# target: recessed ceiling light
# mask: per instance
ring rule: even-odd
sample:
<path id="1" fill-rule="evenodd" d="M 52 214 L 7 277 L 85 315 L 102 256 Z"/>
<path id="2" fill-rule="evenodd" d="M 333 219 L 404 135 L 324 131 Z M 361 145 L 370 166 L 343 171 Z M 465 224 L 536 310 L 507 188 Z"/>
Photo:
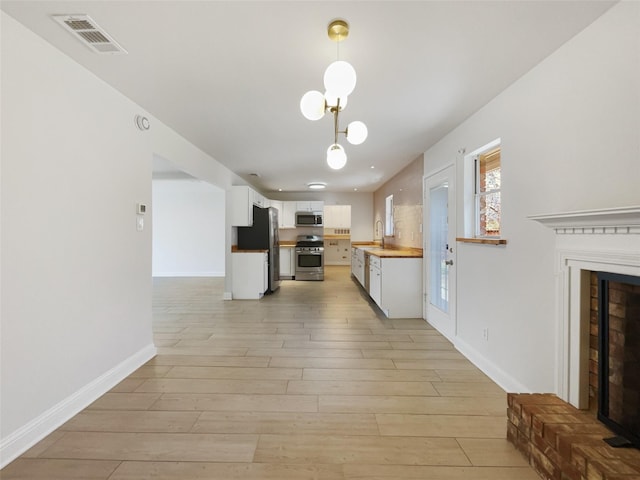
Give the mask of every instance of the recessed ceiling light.
<path id="1" fill-rule="evenodd" d="M 282 188 L 279 188 L 278 191 L 281 192 L 282 192 Z"/>
<path id="2" fill-rule="evenodd" d="M 307 184 L 308 188 L 313 189 L 322 189 L 326 188 L 326 183 L 322 182 L 312 182 Z"/>
<path id="3" fill-rule="evenodd" d="M 375 169 L 375 165 L 374 167 L 373 165 L 369 168 L 374 169 Z"/>
<path id="4" fill-rule="evenodd" d="M 358 189 L 356 188 L 354 188 L 354 191 L 358 191 Z"/>

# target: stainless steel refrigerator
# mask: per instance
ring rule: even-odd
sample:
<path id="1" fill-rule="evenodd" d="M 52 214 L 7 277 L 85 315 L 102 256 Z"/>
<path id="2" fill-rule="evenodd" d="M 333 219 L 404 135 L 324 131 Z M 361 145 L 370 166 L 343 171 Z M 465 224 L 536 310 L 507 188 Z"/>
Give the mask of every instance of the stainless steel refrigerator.
<path id="1" fill-rule="evenodd" d="M 253 205 L 253 225 L 249 227 L 238 227 L 238 237 L 237 244 L 239 250 L 268 250 L 268 266 L 269 270 L 268 281 L 268 291 L 273 292 L 278 289 L 280 285 L 279 258 L 278 212 L 276 208 L 271 207 L 267 208 L 260 208 Z"/>

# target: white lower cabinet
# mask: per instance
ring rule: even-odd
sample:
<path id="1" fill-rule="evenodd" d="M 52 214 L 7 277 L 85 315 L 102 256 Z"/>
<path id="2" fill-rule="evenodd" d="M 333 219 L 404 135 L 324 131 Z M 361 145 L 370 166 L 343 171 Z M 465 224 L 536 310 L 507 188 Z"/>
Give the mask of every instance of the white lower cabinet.
<path id="1" fill-rule="evenodd" d="M 375 301 L 388 318 L 422 318 L 422 258 L 379 258 L 372 256 L 371 259 L 376 258 L 380 261 L 379 301 Z"/>
<path id="2" fill-rule="evenodd" d="M 352 274 L 358 281 L 363 287 L 365 283 L 364 260 L 364 250 L 360 248 L 354 247 L 352 249 L 352 265 L 351 263 Z"/>
<path id="3" fill-rule="evenodd" d="M 367 273 L 369 277 L 368 294 L 388 318 L 422 318 L 422 258 L 408 257 L 386 257 L 369 254 L 369 269 Z M 352 274 L 364 288 L 365 285 L 364 248 L 352 247 Z"/>
<path id="4" fill-rule="evenodd" d="M 232 255 L 232 295 L 233 299 L 260 299 L 268 288 L 268 254 L 265 252 L 234 252 Z"/>
<path id="5" fill-rule="evenodd" d="M 378 257 L 370 256 L 369 267 L 369 294 L 376 304 L 380 306 L 381 304 L 382 280 L 381 271 L 381 259 Z"/>
<path id="6" fill-rule="evenodd" d="M 292 279 L 295 275 L 295 247 L 291 246 L 280 246 L 280 279 Z"/>

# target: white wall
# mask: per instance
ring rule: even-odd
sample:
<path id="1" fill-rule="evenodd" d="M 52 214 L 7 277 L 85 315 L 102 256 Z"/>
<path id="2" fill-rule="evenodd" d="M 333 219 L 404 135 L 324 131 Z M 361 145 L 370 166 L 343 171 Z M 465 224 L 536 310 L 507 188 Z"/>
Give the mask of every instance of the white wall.
<path id="1" fill-rule="evenodd" d="M 534 214 L 635 205 L 640 205 L 640 6 L 637 1 L 618 4 L 462 124 L 425 153 L 425 175 L 452 161 L 457 163 L 458 234 L 463 233 L 462 184 L 462 161 L 457 152 L 463 146 L 470 152 L 497 138 L 502 138 L 502 160 L 503 236 L 509 244 L 501 247 L 457 243 L 457 346 L 507 389 L 513 391 L 554 392 L 556 371 L 554 239 L 552 231 L 525 217 Z M 488 342 L 482 339 L 482 328 L 490 329 Z"/>
<path id="2" fill-rule="evenodd" d="M 208 183 L 194 179 L 154 179 L 152 191 L 153 241 L 153 276 L 208 276 L 219 277 L 225 275 L 225 191 Z"/>
<path id="3" fill-rule="evenodd" d="M 151 204 L 151 166 L 154 153 L 170 160 L 191 174 L 226 189 L 238 177 L 151 116 L 151 130 L 143 133 L 135 128 L 133 118 L 145 111 L 2 12 L 1 17 L 2 100 L 1 121 L 1 321 L 0 466 L 5 464 L 118 382 L 155 353 L 151 329 L 152 240 L 149 216 L 144 231 L 136 231 L 136 203 Z"/>

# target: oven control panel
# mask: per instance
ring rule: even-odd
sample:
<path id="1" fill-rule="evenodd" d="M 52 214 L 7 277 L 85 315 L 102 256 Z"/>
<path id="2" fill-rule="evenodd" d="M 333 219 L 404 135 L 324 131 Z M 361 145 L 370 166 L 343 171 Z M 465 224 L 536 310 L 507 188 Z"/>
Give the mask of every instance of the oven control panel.
<path id="1" fill-rule="evenodd" d="M 298 252 L 305 253 L 315 253 L 315 252 L 319 253 L 324 251 L 324 247 L 296 247 L 296 251 Z"/>

